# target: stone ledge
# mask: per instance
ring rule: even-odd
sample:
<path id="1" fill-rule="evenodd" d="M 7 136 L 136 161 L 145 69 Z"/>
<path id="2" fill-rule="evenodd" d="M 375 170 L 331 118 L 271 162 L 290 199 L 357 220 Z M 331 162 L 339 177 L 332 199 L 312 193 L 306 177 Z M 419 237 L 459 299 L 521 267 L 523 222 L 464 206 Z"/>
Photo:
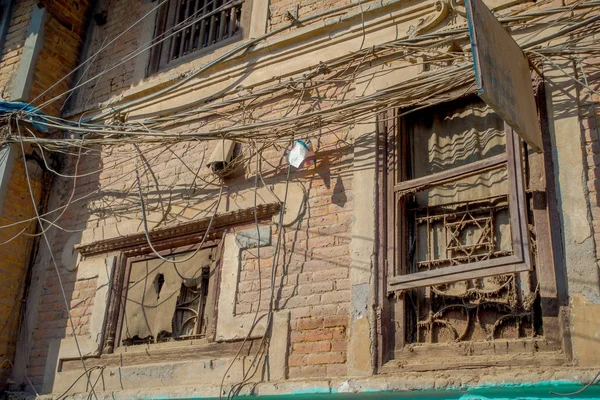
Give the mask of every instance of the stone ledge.
<path id="1" fill-rule="evenodd" d="M 339 378 L 255 383 L 243 387 L 238 395 L 273 396 L 352 393 L 401 392 L 428 390 L 460 390 L 466 392 L 470 390 L 493 387 L 511 389 L 528 388 L 536 385 L 530 382 L 543 382 L 537 385 L 546 388 L 550 391 L 568 384 L 578 385 L 591 381 L 597 372 L 597 370 L 571 367 L 549 368 L 536 367 L 528 369 L 527 374 L 508 368 L 487 368 L 479 370 L 470 370 L 438 372 L 428 374 L 418 373 L 403 373 L 383 375 L 361 378 Z M 157 389 L 143 389 L 116 391 L 96 392 L 99 400 L 114 400 L 138 398 L 183 398 L 194 399 L 219 398 L 220 385 L 199 385 L 192 387 L 173 387 Z M 85 392 L 69 397 L 75 400 L 85 400 L 88 396 Z M 231 383 L 226 383 L 222 389 L 226 394 L 231 387 Z M 45 395 L 37 398 L 44 400 L 52 399 L 52 395 Z"/>

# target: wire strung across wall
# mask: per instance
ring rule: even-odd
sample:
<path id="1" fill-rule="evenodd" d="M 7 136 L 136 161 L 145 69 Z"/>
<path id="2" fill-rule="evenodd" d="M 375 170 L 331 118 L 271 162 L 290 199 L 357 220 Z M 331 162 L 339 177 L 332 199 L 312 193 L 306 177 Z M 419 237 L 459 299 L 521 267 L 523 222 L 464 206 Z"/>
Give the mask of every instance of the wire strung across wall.
<path id="1" fill-rule="evenodd" d="M 77 197 L 78 181 L 91 178 L 103 172 L 130 165 L 140 159 L 140 154 L 133 152 L 114 152 L 109 163 L 93 171 L 79 172 L 80 160 L 94 156 L 101 156 L 111 147 L 131 149 L 133 145 L 140 146 L 144 155 L 170 150 L 175 158 L 177 145 L 202 146 L 205 152 L 208 141 L 229 139 L 246 144 L 236 161 L 245 166 L 255 160 L 255 194 L 258 187 L 258 177 L 263 180 L 260 164 L 265 150 L 275 147 L 284 148 L 293 138 L 306 137 L 316 138 L 324 132 L 340 132 L 370 120 L 375 113 L 394 108 L 410 111 L 447 101 L 475 91 L 470 51 L 444 51 L 452 43 L 468 43 L 468 33 L 465 27 L 407 38 L 360 49 L 342 58 L 315 66 L 301 74 L 276 78 L 256 86 L 227 92 L 216 98 L 207 98 L 165 113 L 159 113 L 140 121 L 115 118 L 122 113 L 171 96 L 211 66 L 234 58 L 242 51 L 290 27 L 286 26 L 241 44 L 215 61 L 196 70 L 157 93 L 115 106 L 108 106 L 100 110 L 96 117 L 74 121 L 20 110 L 6 116 L 0 136 L 0 145 L 16 143 L 36 149 L 48 171 L 61 178 L 73 181 L 66 204 L 32 218 L 1 226 L 0 230 L 19 227 L 19 231 L 7 243 L 22 234 L 27 234 L 27 224 L 35 221 L 40 224 L 41 231 L 30 235 L 46 236 L 51 227 L 70 232 L 78 230 L 62 227 L 59 222 L 69 207 L 101 197 L 103 188 L 89 191 Z M 531 32 L 522 48 L 533 64 L 541 60 L 560 69 L 560 60 L 575 61 L 591 69 L 600 67 L 583 62 L 588 57 L 600 55 L 600 42 L 588 38 L 600 32 L 597 11 L 600 1 L 578 1 L 569 6 L 543 9 L 549 1 L 526 5 L 500 19 L 516 33 Z M 357 82 L 367 80 L 372 76 L 372 66 L 383 59 L 387 61 L 411 61 L 390 68 L 385 71 L 435 64 L 435 70 L 422 73 L 397 85 L 363 96 L 356 93 Z M 125 204 L 123 212 L 131 212 L 132 203 L 141 210 L 145 233 L 149 230 L 145 216 L 142 178 L 153 171 L 135 166 L 110 183 L 137 182 L 123 191 L 123 198 L 133 197 L 132 202 Z M 188 198 L 182 198 L 172 204 L 185 203 L 198 194 L 202 197 L 213 197 L 216 189 L 220 200 L 225 184 L 218 178 L 208 173 L 202 174 L 181 160 L 200 185 L 191 190 Z M 152 48 L 157 43 L 148 43 L 133 51 L 95 76 L 78 82 L 74 87 L 43 103 L 42 107 L 63 98 L 89 82 L 101 79 L 112 69 Z M 261 357 L 265 355 L 265 335 L 249 369 L 239 383 L 231 386 L 227 397 L 235 395 L 258 371 Z M 74 173 L 64 173 L 52 166 L 48 159 L 52 154 L 63 154 L 70 158 Z M 280 244 L 282 212 L 273 264 L 268 313 L 269 322 L 272 318 L 274 281 Z M 104 42 L 99 50 L 73 72 L 89 62 L 94 62 L 96 54 L 106 49 L 132 27 L 129 27 L 115 38 Z M 277 113 L 265 112 L 257 118 L 265 104 L 276 101 L 282 103 Z M 330 14 L 345 12 L 356 3 L 305 18 L 311 20 Z M 47 128 L 51 132 L 41 136 L 30 125 L 34 117 L 36 123 Z M 564 73 L 577 84 L 596 94 L 594 89 L 563 69 Z M 185 28 L 185 24 L 173 28 L 159 40 L 165 40 Z M 321 99 L 319 92 L 334 88 L 333 93 Z M 556 32 L 548 33 L 548 27 L 554 25 L 562 27 Z M 86 371 L 92 395 L 95 387 Z M 117 207 L 109 206 L 109 213 L 119 213 Z M 559 44 L 550 43 L 550 39 L 561 39 Z M 162 0 L 152 11 L 165 4 Z M 291 178 L 288 166 L 286 182 Z M 281 168 L 273 166 L 274 174 Z"/>

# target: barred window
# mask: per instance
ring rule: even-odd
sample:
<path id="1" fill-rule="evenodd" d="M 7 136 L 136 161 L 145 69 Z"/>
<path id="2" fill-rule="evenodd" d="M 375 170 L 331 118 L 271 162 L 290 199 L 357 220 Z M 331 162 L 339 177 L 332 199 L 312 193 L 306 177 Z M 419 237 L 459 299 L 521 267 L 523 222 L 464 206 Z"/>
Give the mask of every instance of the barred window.
<path id="1" fill-rule="evenodd" d="M 460 342 L 470 342 L 470 356 L 483 355 L 489 342 L 505 341 L 507 352 L 520 352 L 527 346 L 535 351 L 560 349 L 560 334 L 556 314 L 556 281 L 551 250 L 539 255 L 536 249 L 550 247 L 549 214 L 545 194 L 545 172 L 542 155 L 530 151 L 526 145 L 498 115 L 479 99 L 469 97 L 407 113 L 401 118 L 394 109 L 378 115 L 380 178 L 380 260 L 384 274 L 381 281 L 381 322 L 382 364 L 388 360 L 410 363 L 417 354 L 462 356 Z"/>
<path id="2" fill-rule="evenodd" d="M 150 74 L 197 56 L 207 49 L 213 49 L 220 45 L 232 42 L 242 38 L 248 15 L 247 11 L 250 7 L 251 0 L 170 0 L 161 7 L 157 15 L 154 36 L 154 46 L 152 50 L 148 72 Z"/>
<path id="3" fill-rule="evenodd" d="M 505 272 L 527 271 L 531 268 L 527 227 L 527 217 L 524 213 L 524 188 L 522 179 L 521 144 L 517 137 L 485 103 L 466 99 L 409 114 L 400 135 L 400 153 L 396 181 L 393 187 L 394 199 L 400 210 L 394 216 L 398 228 L 395 276 L 389 280 L 394 288 L 403 289 L 455 282 L 461 278 L 483 277 Z"/>

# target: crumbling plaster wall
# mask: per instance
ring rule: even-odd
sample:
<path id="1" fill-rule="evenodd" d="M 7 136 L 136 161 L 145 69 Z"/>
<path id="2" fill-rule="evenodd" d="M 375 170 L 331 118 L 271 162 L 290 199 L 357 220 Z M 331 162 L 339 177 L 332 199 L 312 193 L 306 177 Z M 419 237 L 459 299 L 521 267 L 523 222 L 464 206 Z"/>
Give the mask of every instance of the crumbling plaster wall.
<path id="1" fill-rule="evenodd" d="M 295 1 L 285 0 L 271 0 L 269 3 L 269 29 L 274 30 L 286 25 L 291 21 L 290 15 L 298 19 L 301 19 L 311 15 L 319 13 L 329 9 L 336 8 L 351 4 L 353 0 L 299 0 Z M 319 23 L 319 20 L 316 20 L 311 23 Z"/>
<path id="2" fill-rule="evenodd" d="M 279 370 L 297 377 L 336 376 L 345 374 L 347 323 L 349 296 L 348 268 L 350 235 L 349 230 L 352 222 L 353 192 L 352 176 L 348 171 L 352 164 L 352 154 L 341 140 L 349 136 L 343 130 L 324 136 L 314 144 L 320 156 L 318 164 L 292 173 L 289 194 L 290 205 L 296 204 L 295 211 L 286 208 L 286 214 L 297 216 L 287 220 L 282 233 L 282 246 L 276 279 L 276 307 L 290 312 L 290 363 Z M 135 170 L 137 166 L 135 149 L 131 147 L 127 152 L 103 151 L 100 157 L 87 157 L 78 164 L 79 174 L 92 174 L 75 182 L 67 179 L 57 181 L 56 188 L 63 187 L 52 199 L 51 208 L 63 205 L 71 196 L 85 200 L 72 203 L 61 220 L 64 228 L 71 230 L 83 229 L 79 242 L 88 243 L 142 230 Z M 173 154 L 161 147 L 146 151 L 141 147 L 158 185 L 150 173 L 142 174 L 141 180 L 151 227 L 171 226 L 210 215 L 207 205 L 216 205 L 217 189 L 215 183 L 205 186 L 204 181 L 213 179 L 205 164 L 207 157 L 197 156 L 210 154 L 215 143 L 209 145 L 192 143 L 172 146 Z M 44 285 L 37 297 L 39 314 L 32 332 L 35 342 L 29 365 L 45 365 L 44 369 L 28 369 L 27 374 L 39 385 L 48 375 L 48 366 L 55 355 L 47 350 L 49 345 L 72 337 L 71 326 L 67 323 L 59 286 L 46 251 L 42 248 L 42 261 L 36 265 Z M 93 311 L 96 305 L 96 289 L 100 285 L 95 276 L 81 273 L 82 265 L 73 270 L 72 259 L 64 256 L 64 249 L 73 234 L 53 231 L 52 243 L 72 309 L 76 331 L 82 338 L 93 337 L 90 326 L 95 319 Z M 240 251 L 240 268 L 236 299 L 236 314 L 249 315 L 256 311 L 259 279 L 261 283 L 263 300 L 260 308 L 265 309 L 277 234 L 277 224 L 271 221 L 271 244 L 262 247 L 260 262 L 255 248 Z M 219 211 L 248 208 L 254 205 L 254 159 L 246 161 L 239 176 L 227 180 Z M 264 151 L 263 172 L 266 181 L 277 194 L 283 197 L 286 165 L 282 158 L 285 151 L 283 147 L 275 146 Z M 261 112 L 272 113 L 287 109 L 289 104 L 286 99 L 269 105 Z M 277 201 L 261 187 L 258 204 Z M 108 166 L 96 175 L 92 173 L 103 166 Z"/>
<path id="3" fill-rule="evenodd" d="M 353 191 L 352 178 L 346 171 L 351 164 L 352 156 L 343 148 L 327 150 L 323 145 L 323 156 L 318 165 L 292 174 L 289 194 L 291 203 L 285 213 L 298 215 L 282 228 L 282 246 L 275 283 L 276 309 L 290 312 L 290 356 L 288 365 L 278 370 L 296 377 L 337 376 L 345 374 L 346 344 L 349 295 L 348 266 Z M 259 261 L 256 248 L 234 250 L 235 263 L 225 260 L 228 266 L 239 268 L 238 278 L 234 284 L 235 293 L 227 293 L 222 285 L 222 301 L 230 302 L 235 298 L 235 318 L 229 323 L 243 330 L 236 337 L 243 337 L 249 324 L 240 320 L 240 316 L 252 318 L 258 307 L 259 281 L 262 287 L 261 312 L 267 307 L 271 271 L 278 232 L 276 223 L 271 222 L 270 245 L 264 244 Z M 139 210 L 132 212 L 138 201 L 134 193 L 124 197 L 126 210 L 121 210 L 117 200 L 109 205 L 102 203 L 73 204 L 63 220 L 65 229 L 84 228 L 82 243 L 118 236 L 122 233 L 138 232 L 140 228 Z M 72 336 L 61 299 L 58 284 L 51 264 L 37 265 L 45 270 L 45 286 L 39 298 L 39 316 L 33 332 L 37 348 Z M 71 305 L 77 334 L 93 339 L 90 326 L 95 319 L 93 312 L 97 299 L 95 289 L 101 286 L 94 275 L 80 272 L 85 260 L 72 272 L 65 271 L 62 257 L 57 257 Z M 212 187 L 206 200 L 206 191 L 183 204 L 177 204 L 176 199 L 148 199 L 150 214 L 149 219 L 153 227 L 161 218 L 160 203 L 173 201 L 166 223 L 172 225 L 203 213 L 206 203 L 214 204 L 216 192 Z M 253 188 L 238 178 L 238 183 L 229 184 L 219 210 L 253 207 Z M 178 184 L 174 189 L 160 187 L 157 192 L 166 195 L 175 190 L 192 193 L 183 189 L 192 185 L 195 176 L 189 172 L 171 171 L 167 162 L 158 160 L 151 165 L 160 180 L 170 177 Z M 194 169 L 205 168 L 187 145 L 173 150 Z M 52 246 L 59 255 L 71 235 L 56 231 Z M 33 350 L 29 364 L 49 364 L 52 357 L 46 357 L 50 353 Z M 100 178 L 97 183 L 101 194 L 115 191 L 110 179 Z M 217 327 L 217 339 L 222 331 L 226 339 L 234 339 L 232 329 Z M 78 186 L 74 198 L 91 193 L 88 185 Z M 269 182 L 281 181 L 285 169 L 284 165 L 277 174 L 268 178 Z M 38 382 L 42 382 L 44 374 L 34 370 L 27 373 Z M 219 324 L 225 323 L 225 307 L 219 307 Z M 84 173 L 95 167 L 82 162 L 79 170 Z M 69 198 L 68 188 L 57 200 L 56 205 Z M 274 200 L 262 192 L 258 204 Z M 136 185 L 135 179 L 130 172 L 126 186 Z M 266 162 L 281 163 L 278 150 L 276 159 L 266 158 Z M 276 193 L 283 193 L 281 182 L 274 187 Z M 131 172 L 135 167 L 132 162 L 125 170 Z M 253 230 L 251 225 L 239 227 L 244 230 Z M 93 347 L 85 353 L 92 353 L 97 349 Z M 252 177 L 250 170 L 245 176 Z"/>
<path id="4" fill-rule="evenodd" d="M 284 228 L 280 270 L 286 270 L 285 278 L 277 277 L 278 307 L 290 311 L 290 337 L 289 362 L 282 370 L 295 378 L 345 375 L 347 327 L 351 295 L 349 271 L 353 216 L 353 183 L 351 137 L 345 127 L 324 135 L 314 144 L 319 156 L 318 165 L 292 173 L 292 185 L 302 187 L 301 193 L 292 190 L 289 196 L 303 198 L 301 216 Z M 98 157 L 86 156 L 77 166 L 78 173 L 86 176 L 75 180 L 59 180 L 55 187 L 60 188 L 51 200 L 51 207 L 58 207 L 70 199 L 85 199 L 71 203 L 62 219 L 64 228 L 72 230 L 84 229 L 79 242 L 87 243 L 141 230 L 141 222 L 134 170 L 141 167 L 135 161 L 137 150 L 130 146 L 126 151 L 115 152 L 104 148 Z M 143 168 L 151 169 L 155 175 L 144 174 L 141 179 L 148 208 L 148 219 L 151 227 L 167 226 L 209 215 L 204 208 L 216 201 L 216 185 L 203 182 L 211 179 L 204 164 L 215 144 L 174 145 L 166 151 L 163 147 L 143 148 L 144 155 Z M 48 364 L 48 345 L 73 336 L 60 302 L 60 292 L 46 252 L 37 266 L 40 280 L 46 284 L 35 299 L 39 302 L 38 317 L 32 332 L 37 344 L 29 360 L 29 364 Z M 76 332 L 84 337 L 89 336 L 95 301 L 95 290 L 99 285 L 96 277 L 65 270 L 74 266 L 64 264 L 63 249 L 72 236 L 64 232 L 53 232 L 53 246 L 74 315 Z M 262 287 L 267 286 L 273 249 L 265 246 L 259 263 L 252 251 L 243 252 L 236 307 L 243 313 L 255 311 L 258 276 L 262 278 Z M 250 158 L 243 166 L 241 175 L 228 181 L 220 210 L 252 206 L 252 181 L 246 181 L 254 175 L 254 162 Z M 268 184 L 281 183 L 285 174 L 284 147 L 271 145 L 263 153 L 263 173 Z M 286 112 L 296 97 L 274 97 L 253 111 L 258 117 Z M 338 95 L 352 98 L 354 90 L 350 87 L 333 85 L 307 94 L 301 107 L 312 104 L 321 96 L 333 98 Z M 190 121 L 177 129 L 186 130 L 211 127 L 210 123 Z M 37 385 L 41 385 L 43 374 L 36 370 L 27 372 Z M 318 53 L 308 61 L 316 64 L 323 53 Z M 66 171 L 74 171 L 77 163 L 73 160 Z M 276 192 L 281 196 L 283 191 L 274 186 Z M 273 236 L 279 234 L 273 226 Z M 360 46 L 358 38 L 353 45 Z"/>

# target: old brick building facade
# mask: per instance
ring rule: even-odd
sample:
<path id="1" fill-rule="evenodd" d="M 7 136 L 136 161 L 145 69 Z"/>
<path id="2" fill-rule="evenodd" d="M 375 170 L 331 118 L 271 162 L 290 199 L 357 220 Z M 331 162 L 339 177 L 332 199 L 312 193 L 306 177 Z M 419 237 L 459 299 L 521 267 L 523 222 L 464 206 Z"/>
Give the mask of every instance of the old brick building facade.
<path id="1" fill-rule="evenodd" d="M 10 392 L 119 398 L 210 397 L 237 395 L 432 389 L 562 381 L 590 382 L 600 364 L 598 349 L 600 283 L 598 271 L 598 85 L 596 2 L 487 1 L 529 57 L 543 143 L 538 153 L 475 95 L 471 50 L 463 3 L 451 1 L 128 0 L 8 2 L 0 78 L 4 101 L 32 102 L 44 115 L 6 113 L 4 134 L 7 172 L 2 175 L 0 271 L 7 281 L 2 300 L 3 387 Z M 289 158 L 298 148 L 316 153 L 296 169 Z"/>

